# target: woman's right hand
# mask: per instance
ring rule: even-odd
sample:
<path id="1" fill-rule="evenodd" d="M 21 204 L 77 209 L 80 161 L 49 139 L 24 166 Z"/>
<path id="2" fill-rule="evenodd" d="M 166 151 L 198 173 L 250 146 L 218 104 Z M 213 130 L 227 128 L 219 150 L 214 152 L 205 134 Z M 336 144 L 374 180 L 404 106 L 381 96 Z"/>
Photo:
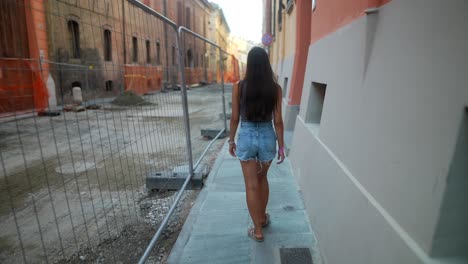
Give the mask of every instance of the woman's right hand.
<path id="1" fill-rule="evenodd" d="M 284 147 L 280 147 L 278 151 L 278 160 L 277 164 L 279 164 L 283 163 L 283 162 L 285 158 Z"/>
<path id="2" fill-rule="evenodd" d="M 229 152 L 232 157 L 236 157 L 236 153 L 235 155 L 236 150 L 236 146 L 235 142 L 230 142 L 229 145 Z"/>

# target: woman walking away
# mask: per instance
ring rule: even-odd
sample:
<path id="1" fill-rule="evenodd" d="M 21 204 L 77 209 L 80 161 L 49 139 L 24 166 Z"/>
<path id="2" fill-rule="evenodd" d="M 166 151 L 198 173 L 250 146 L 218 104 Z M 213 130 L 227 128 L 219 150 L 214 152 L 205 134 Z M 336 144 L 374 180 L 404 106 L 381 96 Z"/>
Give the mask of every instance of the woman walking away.
<path id="1" fill-rule="evenodd" d="M 235 84 L 232 91 L 232 113 L 230 127 L 229 151 L 232 156 L 237 156 L 240 161 L 245 182 L 247 206 L 254 225 L 248 228 L 249 237 L 261 243 L 264 239 L 262 228 L 269 226 L 270 216 L 266 211 L 269 195 L 269 189 L 267 177 L 267 172 L 276 153 L 276 141 L 278 141 L 278 164 L 283 162 L 285 157 L 284 152 L 283 125 L 281 110 L 282 90 L 275 80 L 267 54 L 263 48 L 255 47 L 250 50 L 247 60 L 247 70 L 244 79 Z M 239 123 L 241 123 L 238 137 L 237 146 L 234 140 Z M 272 119 L 274 124 L 275 130 L 273 128 Z"/>

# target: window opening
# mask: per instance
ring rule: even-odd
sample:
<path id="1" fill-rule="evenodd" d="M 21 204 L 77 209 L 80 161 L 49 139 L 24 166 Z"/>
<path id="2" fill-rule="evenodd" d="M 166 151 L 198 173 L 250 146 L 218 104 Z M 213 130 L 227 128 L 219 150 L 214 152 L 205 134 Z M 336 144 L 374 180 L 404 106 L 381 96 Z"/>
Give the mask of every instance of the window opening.
<path id="1" fill-rule="evenodd" d="M 113 91 L 113 81 L 111 80 L 109 80 L 105 82 L 105 90 L 108 91 Z"/>
<path id="2" fill-rule="evenodd" d="M 111 61 L 112 59 L 112 48 L 111 35 L 111 31 L 107 29 L 105 30 L 104 31 L 104 60 L 107 61 Z"/>
<path id="3" fill-rule="evenodd" d="M 191 49 L 190 48 L 187 52 L 187 65 L 185 66 L 189 67 L 193 67 L 193 57 Z"/>
<path id="4" fill-rule="evenodd" d="M 160 44 L 158 41 L 156 44 L 156 60 L 157 64 L 161 64 L 160 49 Z"/>
<path id="5" fill-rule="evenodd" d="M 284 77 L 283 88 L 283 98 L 286 98 L 287 90 L 288 80 L 287 76 L 285 79 Z"/>
<path id="6" fill-rule="evenodd" d="M 73 20 L 69 20 L 68 23 L 68 27 L 70 39 L 71 46 L 72 52 L 71 51 L 72 58 L 80 58 L 80 37 L 79 26 L 78 22 L 77 22 Z"/>
<path id="7" fill-rule="evenodd" d="M 322 116 L 322 112 L 325 98 L 326 90 L 327 85 L 323 83 L 313 82 L 312 82 L 310 91 L 306 115 L 306 123 L 311 123 L 320 124 Z"/>
<path id="8" fill-rule="evenodd" d="M 150 41 L 148 40 L 146 40 L 146 61 L 149 65 L 151 62 L 151 54 Z"/>
<path id="9" fill-rule="evenodd" d="M 135 63 L 139 62 L 138 61 L 138 41 L 136 37 L 133 37 L 132 40 L 132 54 L 133 56 L 132 61 Z"/>

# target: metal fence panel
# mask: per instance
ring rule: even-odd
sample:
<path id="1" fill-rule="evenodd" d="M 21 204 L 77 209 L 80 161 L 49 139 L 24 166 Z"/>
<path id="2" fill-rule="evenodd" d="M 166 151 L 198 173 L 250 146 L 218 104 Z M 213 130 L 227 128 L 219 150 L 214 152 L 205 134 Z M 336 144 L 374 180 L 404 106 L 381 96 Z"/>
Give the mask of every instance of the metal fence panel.
<path id="1" fill-rule="evenodd" d="M 193 167 L 199 164 L 213 142 L 202 137 L 199 130 L 206 128 L 221 131 L 226 128 L 223 86 L 209 85 L 202 88 L 184 89 L 199 83 L 222 83 L 236 80 L 236 62 L 233 56 L 220 55 L 218 47 L 215 60 L 225 62 L 216 65 L 207 62 L 213 45 L 190 34 L 179 42 L 176 24 L 138 1 L 132 0 L 119 1 L 59 0 L 35 1 L 6 0 L 0 2 L 0 68 L 0 263 L 53 263 L 69 257 L 83 248 L 92 248 L 116 237 L 129 226 L 143 223 L 139 202 L 146 194 L 145 181 L 149 174 L 159 172 L 171 172 L 178 168 L 188 168 L 188 175 L 193 175 Z M 108 258 L 115 262 L 119 252 L 115 249 Z M 175 200 L 180 200 L 182 190 Z"/>

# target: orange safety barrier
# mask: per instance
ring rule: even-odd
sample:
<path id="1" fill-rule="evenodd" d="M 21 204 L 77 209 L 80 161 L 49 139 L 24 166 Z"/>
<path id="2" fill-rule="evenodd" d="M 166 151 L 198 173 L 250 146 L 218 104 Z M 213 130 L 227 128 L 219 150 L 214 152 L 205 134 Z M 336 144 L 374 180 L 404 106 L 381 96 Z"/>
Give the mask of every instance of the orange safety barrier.
<path id="1" fill-rule="evenodd" d="M 234 83 L 240 80 L 239 68 L 239 64 L 237 59 L 232 55 L 229 56 L 229 62 L 228 69 L 229 70 L 224 73 L 224 78 L 225 82 L 230 83 Z"/>
<path id="2" fill-rule="evenodd" d="M 124 68 L 125 72 L 124 76 L 125 86 L 125 91 L 133 91 L 138 94 L 141 95 L 160 90 L 162 86 L 163 72 L 162 67 L 158 66 L 147 66 L 129 65 L 125 65 Z"/>
<path id="3" fill-rule="evenodd" d="M 8 58 L 10 59 L 0 59 L 0 115 L 4 116 L 9 115 L 13 115 L 19 112 L 28 112 L 33 111 L 40 112 L 45 110 L 48 106 L 48 93 L 46 85 L 42 77 L 42 74 L 38 62 L 33 60 Z"/>

